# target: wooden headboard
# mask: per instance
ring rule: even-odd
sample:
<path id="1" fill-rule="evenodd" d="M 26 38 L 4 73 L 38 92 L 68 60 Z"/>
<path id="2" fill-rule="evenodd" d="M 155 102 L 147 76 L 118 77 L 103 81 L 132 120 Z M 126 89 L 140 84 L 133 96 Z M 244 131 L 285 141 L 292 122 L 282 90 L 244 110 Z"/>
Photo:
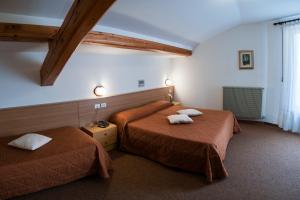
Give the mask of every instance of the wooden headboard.
<path id="1" fill-rule="evenodd" d="M 160 88 L 125 94 L 108 97 L 94 99 L 48 104 L 34 106 L 18 107 L 14 108 L 0 109 L 0 137 L 12 135 L 17 135 L 28 132 L 34 132 L 58 127 L 67 126 L 81 127 L 101 119 L 108 119 L 110 115 L 116 112 L 148 103 L 157 100 L 168 100 L 168 93 L 170 89 L 174 92 L 174 87 L 163 87 L 165 88 Z M 107 108 L 103 109 L 95 110 L 94 107 L 96 103 L 103 103 L 103 102 L 107 103 Z"/>

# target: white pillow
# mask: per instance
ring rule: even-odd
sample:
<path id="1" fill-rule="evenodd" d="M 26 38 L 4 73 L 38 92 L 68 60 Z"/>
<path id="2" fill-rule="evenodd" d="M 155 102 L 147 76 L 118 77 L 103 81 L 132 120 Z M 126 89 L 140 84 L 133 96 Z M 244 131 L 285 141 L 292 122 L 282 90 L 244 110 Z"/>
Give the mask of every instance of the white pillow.
<path id="1" fill-rule="evenodd" d="M 184 114 L 179 114 L 175 115 L 171 115 L 167 117 L 171 125 L 172 124 L 188 123 L 193 123 L 193 120 L 188 116 Z"/>
<path id="2" fill-rule="evenodd" d="M 46 144 L 53 139 L 42 135 L 33 133 L 28 133 L 30 134 L 26 134 L 8 143 L 9 146 L 17 147 L 18 148 L 29 150 L 33 150 L 37 149 Z"/>
<path id="3" fill-rule="evenodd" d="M 181 110 L 178 110 L 177 113 L 180 114 L 185 114 L 189 116 L 198 116 L 204 114 L 200 111 L 195 109 L 185 109 Z"/>

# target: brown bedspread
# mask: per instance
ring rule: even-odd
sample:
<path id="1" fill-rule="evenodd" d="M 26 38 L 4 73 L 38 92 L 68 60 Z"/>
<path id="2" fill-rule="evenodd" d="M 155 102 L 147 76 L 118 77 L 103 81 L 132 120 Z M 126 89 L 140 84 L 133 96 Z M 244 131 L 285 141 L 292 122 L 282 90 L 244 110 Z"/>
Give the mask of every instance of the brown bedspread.
<path id="1" fill-rule="evenodd" d="M 209 183 L 215 179 L 227 177 L 228 174 L 223 164 L 225 158 L 227 145 L 233 134 L 240 131 L 239 126 L 232 112 L 200 109 L 204 113 L 202 116 L 192 117 L 194 123 L 190 124 L 170 125 L 166 117 L 185 107 L 181 106 L 171 106 L 163 102 L 156 102 L 156 104 L 166 105 L 164 109 L 158 108 L 155 113 L 144 112 L 146 115 L 135 117 L 137 113 L 141 113 L 149 108 L 146 106 L 125 111 L 115 114 L 110 120 L 119 126 L 120 149 L 152 159 L 168 166 L 205 174 Z"/>
<path id="2" fill-rule="evenodd" d="M 100 144 L 78 129 L 70 127 L 61 128 L 38 132 L 41 134 L 52 138 L 53 140 L 44 146 L 34 151 L 20 150 L 7 145 L 8 142 L 16 138 L 17 137 L 10 137 L 0 138 L 0 199 L 4 199 L 33 192 L 67 183 L 94 173 L 98 173 L 102 177 L 108 178 L 109 176 L 108 170 L 110 169 L 110 159 L 103 148 Z"/>

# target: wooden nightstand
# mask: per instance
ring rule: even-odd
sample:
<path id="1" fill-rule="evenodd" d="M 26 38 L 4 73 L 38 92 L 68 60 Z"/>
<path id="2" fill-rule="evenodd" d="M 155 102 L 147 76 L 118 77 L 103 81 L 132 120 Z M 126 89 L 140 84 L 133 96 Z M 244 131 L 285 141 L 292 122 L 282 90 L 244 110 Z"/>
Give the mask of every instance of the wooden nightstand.
<path id="1" fill-rule="evenodd" d="M 181 102 L 173 101 L 172 104 L 175 105 L 182 105 Z"/>
<path id="2" fill-rule="evenodd" d="M 102 144 L 106 151 L 109 151 L 113 149 L 117 146 L 117 127 L 115 124 L 109 123 L 109 126 L 105 128 L 101 128 L 96 125 L 92 126 L 87 126 L 82 128 L 83 130 L 84 131 L 92 137 L 99 141 Z"/>

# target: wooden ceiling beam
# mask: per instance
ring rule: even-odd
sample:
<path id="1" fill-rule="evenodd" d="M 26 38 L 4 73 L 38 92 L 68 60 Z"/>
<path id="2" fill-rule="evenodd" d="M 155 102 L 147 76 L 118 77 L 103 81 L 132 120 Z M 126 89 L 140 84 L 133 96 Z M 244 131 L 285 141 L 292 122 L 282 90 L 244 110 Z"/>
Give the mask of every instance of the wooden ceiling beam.
<path id="1" fill-rule="evenodd" d="M 5 23 L 0 23 L 0 40 L 3 41 L 10 41 L 31 42 L 47 42 L 52 40 L 58 31 L 58 27 L 49 26 L 35 25 L 25 24 Z"/>
<path id="2" fill-rule="evenodd" d="M 188 49 L 185 49 L 173 46 L 150 41 L 119 35 L 109 33 L 97 32 L 90 32 L 83 38 L 82 43 L 87 44 L 92 44 L 110 46 L 118 48 L 132 49 L 136 50 L 149 51 L 156 51 L 176 54 L 179 55 L 188 56 L 192 55 L 192 51 Z M 36 25 L 22 24 L 18 24 L 0 23 L 0 40 L 5 41 L 35 42 L 39 42 L 52 41 L 55 35 L 58 31 L 60 27 L 48 26 Z"/>
<path id="3" fill-rule="evenodd" d="M 88 44 L 97 44 L 121 48 L 138 50 L 149 51 L 153 51 L 166 52 L 181 55 L 188 56 L 192 55 L 192 51 L 190 50 L 185 49 L 155 42 L 146 40 L 140 39 L 124 36 L 114 34 L 98 32 L 89 32 L 91 33 L 87 34 L 83 41 L 83 43 Z"/>
<path id="4" fill-rule="evenodd" d="M 41 80 L 41 85 L 44 86 L 53 85 L 53 84 L 65 65 L 68 60 L 76 48 L 82 40 L 109 8 L 116 0 L 75 0 L 66 17 L 62 25 L 59 29 L 53 40 L 49 44 L 49 50 L 47 55 L 45 59 L 40 72 Z"/>

